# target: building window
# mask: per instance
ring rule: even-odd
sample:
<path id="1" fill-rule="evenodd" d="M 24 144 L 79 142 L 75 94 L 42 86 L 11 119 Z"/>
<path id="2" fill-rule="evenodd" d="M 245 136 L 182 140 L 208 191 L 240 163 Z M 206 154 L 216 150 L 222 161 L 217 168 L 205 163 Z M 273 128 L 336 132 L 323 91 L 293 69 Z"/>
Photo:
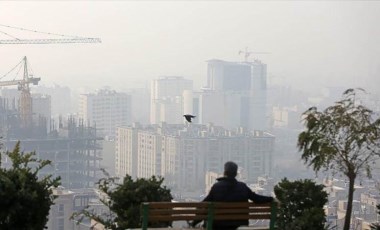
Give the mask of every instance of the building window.
<path id="1" fill-rule="evenodd" d="M 58 216 L 63 216 L 64 214 L 64 205 L 63 204 L 59 204 L 58 207 Z"/>
<path id="2" fill-rule="evenodd" d="M 58 230 L 64 230 L 64 219 L 62 218 L 60 219 L 58 219 Z"/>

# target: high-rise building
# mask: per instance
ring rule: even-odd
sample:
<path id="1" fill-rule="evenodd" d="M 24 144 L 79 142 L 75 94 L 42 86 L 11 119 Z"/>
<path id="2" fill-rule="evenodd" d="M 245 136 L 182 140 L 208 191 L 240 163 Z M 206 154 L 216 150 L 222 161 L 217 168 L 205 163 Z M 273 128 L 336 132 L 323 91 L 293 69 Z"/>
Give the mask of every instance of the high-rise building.
<path id="1" fill-rule="evenodd" d="M 256 59 L 254 62 L 229 62 L 215 59 L 208 61 L 208 67 L 207 84 L 199 98 L 200 118 L 200 122 L 204 124 L 210 122 L 228 128 L 240 126 L 254 130 L 267 130 L 266 111 L 267 92 L 266 85 L 266 65 Z"/>
<path id="2" fill-rule="evenodd" d="M 266 130 L 267 128 L 266 110 L 267 96 L 267 65 L 258 60 L 253 61 L 255 62 L 250 63 L 251 67 L 252 81 L 251 79 L 250 102 L 250 129 L 259 130 Z"/>
<path id="3" fill-rule="evenodd" d="M 250 109 L 249 100 L 249 96 L 247 92 L 241 92 L 229 91 L 225 92 L 219 91 L 204 90 L 199 97 L 199 122 L 202 124 L 212 123 L 216 125 L 221 126 L 227 129 L 232 129 L 240 126 L 247 128 L 249 127 L 249 107 Z"/>
<path id="4" fill-rule="evenodd" d="M 251 65 L 247 63 L 234 62 L 230 62 L 214 59 L 208 61 L 207 86 L 210 90 L 221 91 L 249 91 L 251 88 L 252 75 L 251 70 Z"/>
<path id="5" fill-rule="evenodd" d="M 117 177 L 123 178 L 127 174 L 134 178 L 138 177 L 137 176 L 137 156 L 136 152 L 138 151 L 138 146 L 137 138 L 138 130 L 140 127 L 138 123 L 134 123 L 131 127 L 127 128 L 122 127 L 118 127 L 116 131 L 115 156 L 115 173 Z"/>
<path id="6" fill-rule="evenodd" d="M 107 89 L 103 89 L 94 94 L 82 94 L 80 97 L 79 113 L 79 117 L 83 119 L 87 124 L 94 125 L 103 136 L 113 138 L 115 137 L 116 127 L 118 126 L 129 125 L 131 122 L 131 98 L 129 94 L 123 93 L 119 93 L 115 91 Z"/>
<path id="7" fill-rule="evenodd" d="M 184 77 L 174 76 L 164 76 L 166 77 L 161 77 L 152 81 L 151 86 L 151 116 L 150 120 L 151 124 L 159 124 L 160 122 L 164 122 L 174 124 L 182 123 L 183 107 L 183 92 L 186 90 L 192 90 L 193 86 L 193 81 L 182 78 Z"/>
<path id="8" fill-rule="evenodd" d="M 124 176 L 127 174 L 138 177 L 149 177 L 153 175 L 162 175 L 165 179 L 165 183 L 175 191 L 190 191 L 195 192 L 204 191 L 205 185 L 205 177 L 207 171 L 222 173 L 223 165 L 226 161 L 232 160 L 238 164 L 245 179 L 249 182 L 254 182 L 258 176 L 265 175 L 271 175 L 272 171 L 272 156 L 274 145 L 274 136 L 260 131 L 250 132 L 243 128 L 232 130 L 225 129 L 218 126 L 193 124 L 189 125 L 160 123 L 160 125 L 156 125 L 143 127 L 141 126 L 119 127 L 118 131 L 116 155 L 116 166 L 117 176 Z"/>

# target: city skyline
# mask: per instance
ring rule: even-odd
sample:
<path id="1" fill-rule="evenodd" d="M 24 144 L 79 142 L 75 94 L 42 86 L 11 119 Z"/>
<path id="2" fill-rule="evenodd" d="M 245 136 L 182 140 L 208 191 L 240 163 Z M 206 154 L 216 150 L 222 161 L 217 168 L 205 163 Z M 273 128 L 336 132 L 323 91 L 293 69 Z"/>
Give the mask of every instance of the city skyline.
<path id="1" fill-rule="evenodd" d="M 244 61 L 244 56 L 238 53 L 246 47 L 251 51 L 269 52 L 269 54 L 250 56 L 251 60 L 256 57 L 268 65 L 268 76 L 270 81 L 279 81 L 291 86 L 309 89 L 315 86 L 358 86 L 374 90 L 371 82 L 378 82 L 380 45 L 376 42 L 380 34 L 380 30 L 375 23 L 380 17 L 377 13 L 380 6 L 379 2 L 316 2 L 312 1 L 300 2 L 271 2 L 249 1 L 236 3 L 227 1 L 165 2 L 146 1 L 142 2 L 32 2 L 0 2 L 0 8 L 5 11 L 0 14 L 1 24 L 46 32 L 87 37 L 98 37 L 102 39 L 102 44 L 13 45 L 0 45 L 0 75 L 6 74 L 24 55 L 28 56 L 35 75 L 42 78 L 41 83 L 48 85 L 54 83 L 78 88 L 83 87 L 100 88 L 104 86 L 110 86 L 118 90 L 133 87 L 145 86 L 155 77 L 169 75 L 183 76 L 194 81 L 195 89 L 206 85 L 207 60 L 215 58 L 230 61 Z M 21 37 L 33 38 L 40 36 L 27 33 Z M 1 26 L 0 30 L 12 34 L 13 31 Z M 0 39 L 10 38 L 1 33 Z"/>
<path id="2" fill-rule="evenodd" d="M 330 228 L 340 229 L 351 224 L 367 230 L 370 223 L 379 222 L 380 160 L 371 154 L 379 154 L 380 76 L 380 13 L 380 1 L 221 1 L 217 0 L 177 1 L 0 1 L 0 162 L 2 176 L 15 166 L 15 154 L 21 154 L 29 161 L 35 161 L 24 153 L 32 152 L 38 163 L 48 160 L 52 163 L 36 171 L 32 178 L 58 177 L 62 184 L 46 187 L 56 195 L 56 203 L 50 205 L 49 221 L 45 223 L 48 229 L 89 229 L 97 225 L 89 218 L 80 227 L 71 216 L 86 207 L 97 213 L 107 214 L 118 224 L 119 215 L 107 206 L 122 202 L 113 199 L 120 185 L 134 179 L 158 178 L 169 191 L 172 201 L 201 201 L 216 181 L 227 175 L 224 162 L 234 161 L 238 166 L 236 178 L 257 194 L 274 196 L 282 202 L 279 209 L 296 204 L 290 200 L 283 202 L 277 186 L 294 182 L 303 184 L 316 183 L 327 197 L 318 209 L 322 214 L 310 213 L 302 206 L 312 200 L 313 211 L 319 199 L 297 186 L 296 199 L 300 201 L 294 212 L 303 214 L 301 222 L 311 225 L 305 217 L 320 216 L 322 225 L 326 221 Z M 137 199 L 143 192 L 128 185 L 124 190 Z M 41 40 L 50 44 L 23 44 L 29 39 Z M 17 198 L 5 213 L 11 213 L 21 199 Z M 13 184 L 7 182 L 4 191 L 15 193 Z M 128 197 L 122 212 L 132 206 Z M 83 39 L 81 44 L 67 44 L 78 38 Z M 345 102 L 354 107 L 346 111 Z M 375 118 L 374 126 L 365 126 Z M 10 182 L 18 178 L 10 174 Z M 364 175 L 365 169 L 373 178 Z M 185 119 L 192 115 L 192 121 Z M 325 171 L 317 171 L 327 166 Z"/>

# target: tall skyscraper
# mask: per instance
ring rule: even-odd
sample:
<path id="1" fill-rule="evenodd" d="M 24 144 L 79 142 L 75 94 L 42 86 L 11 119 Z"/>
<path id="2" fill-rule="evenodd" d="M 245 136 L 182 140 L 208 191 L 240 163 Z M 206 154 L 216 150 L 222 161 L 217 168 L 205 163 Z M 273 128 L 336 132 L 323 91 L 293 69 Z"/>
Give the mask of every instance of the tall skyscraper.
<path id="1" fill-rule="evenodd" d="M 251 80 L 252 76 L 251 71 L 251 65 L 247 63 L 234 62 L 230 62 L 219 60 L 214 59 L 208 61 L 207 86 L 210 90 L 219 91 L 249 91 L 251 88 Z"/>
<path id="2" fill-rule="evenodd" d="M 250 129 L 261 130 L 266 130 L 267 128 L 266 112 L 267 94 L 267 65 L 260 61 L 256 60 L 250 64 L 251 68 L 251 79 L 250 102 Z"/>
<path id="3" fill-rule="evenodd" d="M 123 93 L 119 93 L 113 90 L 106 89 L 102 89 L 95 94 L 83 94 L 80 96 L 79 115 L 85 122 L 96 127 L 102 135 L 112 138 L 116 136 L 116 126 L 123 126 L 127 125 L 131 123 L 131 98 L 129 94 Z"/>
<path id="4" fill-rule="evenodd" d="M 248 128 L 252 130 L 266 130 L 266 92 L 267 94 L 266 85 L 267 68 L 265 64 L 257 60 L 253 62 L 229 62 L 215 59 L 208 61 L 208 67 L 207 84 L 199 98 L 200 118 L 200 122 L 204 124 L 210 122 L 228 128 L 240 126 Z"/>
<path id="5" fill-rule="evenodd" d="M 178 124 L 183 122 L 182 116 L 183 110 L 183 92 L 186 90 L 192 90 L 193 86 L 193 81 L 182 78 L 184 77 L 174 76 L 164 76 L 166 77 L 161 77 L 152 81 L 151 86 L 151 124 L 159 124 L 160 122 L 164 122 L 174 124 Z"/>

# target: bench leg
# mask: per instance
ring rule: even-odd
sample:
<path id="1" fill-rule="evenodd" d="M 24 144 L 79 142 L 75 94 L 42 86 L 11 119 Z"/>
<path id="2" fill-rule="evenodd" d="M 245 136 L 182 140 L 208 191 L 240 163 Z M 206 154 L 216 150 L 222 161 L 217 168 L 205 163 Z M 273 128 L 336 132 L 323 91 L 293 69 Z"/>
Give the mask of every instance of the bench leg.
<path id="1" fill-rule="evenodd" d="M 142 230 L 147 230 L 148 224 L 148 212 L 149 208 L 148 204 L 144 204 L 142 205 L 143 207 L 143 219 L 142 226 Z"/>
<path id="2" fill-rule="evenodd" d="M 277 204 L 276 202 L 272 202 L 271 207 L 271 213 L 270 226 L 270 230 L 275 230 L 275 225 L 277 217 Z"/>
<path id="3" fill-rule="evenodd" d="M 214 205 L 211 201 L 208 206 L 208 213 L 207 226 L 207 230 L 212 230 L 214 215 Z"/>

